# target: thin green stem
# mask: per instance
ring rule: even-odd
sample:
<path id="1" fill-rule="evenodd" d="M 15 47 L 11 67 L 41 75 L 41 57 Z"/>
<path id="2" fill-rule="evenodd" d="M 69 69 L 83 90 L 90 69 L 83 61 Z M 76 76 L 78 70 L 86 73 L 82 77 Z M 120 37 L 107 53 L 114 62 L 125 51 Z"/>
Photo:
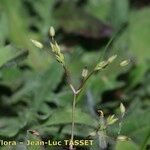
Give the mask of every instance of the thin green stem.
<path id="1" fill-rule="evenodd" d="M 74 98 L 73 97 L 72 111 L 72 120 L 71 133 L 71 139 L 69 140 L 73 141 L 74 139 L 74 133 L 75 119 L 75 107 L 76 103 L 77 95 L 75 92 L 73 96 Z M 70 148 L 68 149 L 73 150 L 73 145 L 70 145 Z"/>
<path id="2" fill-rule="evenodd" d="M 125 24 L 121 26 L 112 36 L 108 42 L 104 49 L 104 53 L 105 55 L 105 53 L 111 45 L 116 39 L 118 36 L 127 26 L 126 24 Z M 104 55 L 102 56 L 104 57 Z"/>

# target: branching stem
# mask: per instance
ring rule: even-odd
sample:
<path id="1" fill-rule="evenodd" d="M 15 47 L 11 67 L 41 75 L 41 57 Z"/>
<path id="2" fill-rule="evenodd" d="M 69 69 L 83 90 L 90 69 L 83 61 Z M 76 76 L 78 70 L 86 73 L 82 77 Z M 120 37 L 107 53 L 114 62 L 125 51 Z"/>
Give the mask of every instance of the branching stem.
<path id="1" fill-rule="evenodd" d="M 55 31 L 52 26 L 50 29 L 51 43 L 51 47 L 55 55 L 58 62 L 62 65 L 65 72 L 65 74 L 67 78 L 67 84 L 68 84 L 70 88 L 73 93 L 72 111 L 72 118 L 71 135 L 71 142 L 73 142 L 74 138 L 74 134 L 75 118 L 75 112 L 76 102 L 77 98 L 81 92 L 84 86 L 87 81 L 93 74 L 101 69 L 105 68 L 108 64 L 107 62 L 106 65 L 104 61 L 104 64 L 101 65 L 104 65 L 105 64 L 105 66 L 101 66 L 103 68 L 98 69 L 98 70 L 94 68 L 94 70 L 92 71 L 86 76 L 85 77 L 77 89 L 73 86 L 71 79 L 71 77 L 70 72 L 65 63 L 63 54 L 60 52 L 60 48 L 54 38 L 55 34 Z M 106 51 L 113 41 L 118 33 L 121 33 L 118 31 L 110 40 L 107 45 L 106 44 L 105 51 Z M 73 145 L 70 145 L 69 148 L 69 150 L 74 150 Z M 112 58 L 111 59 L 112 61 Z M 99 66 L 99 63 L 98 64 Z"/>

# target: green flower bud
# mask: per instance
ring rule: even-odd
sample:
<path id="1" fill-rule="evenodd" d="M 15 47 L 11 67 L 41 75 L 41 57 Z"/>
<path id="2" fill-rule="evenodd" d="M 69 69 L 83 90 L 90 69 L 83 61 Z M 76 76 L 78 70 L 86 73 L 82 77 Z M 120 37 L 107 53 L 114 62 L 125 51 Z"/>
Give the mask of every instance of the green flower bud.
<path id="1" fill-rule="evenodd" d="M 117 140 L 121 141 L 125 141 L 132 140 L 128 137 L 123 135 L 119 135 L 117 138 Z"/>
<path id="2" fill-rule="evenodd" d="M 51 42 L 50 44 L 53 52 L 56 53 L 60 53 L 60 48 L 56 42 L 54 43 Z"/>
<path id="3" fill-rule="evenodd" d="M 88 74 L 88 70 L 86 66 L 82 71 L 82 77 L 85 78 L 86 78 Z"/>
<path id="4" fill-rule="evenodd" d="M 111 125 L 115 123 L 118 119 L 119 118 L 116 118 L 113 114 L 111 117 L 110 115 L 107 119 L 107 125 Z"/>
<path id="5" fill-rule="evenodd" d="M 122 67 L 127 66 L 129 64 L 129 60 L 125 60 L 121 62 L 120 65 Z"/>
<path id="6" fill-rule="evenodd" d="M 49 33 L 51 37 L 54 37 L 55 35 L 55 29 L 51 26 L 49 30 Z"/>
<path id="7" fill-rule="evenodd" d="M 123 116 L 125 113 L 125 108 L 123 104 L 121 102 L 120 107 L 120 111 Z"/>
<path id="8" fill-rule="evenodd" d="M 99 63 L 98 63 L 95 68 L 94 71 L 98 71 L 105 68 L 108 64 L 108 61 L 103 61 Z"/>
<path id="9" fill-rule="evenodd" d="M 64 55 L 61 53 L 59 45 L 58 46 L 57 42 L 51 43 L 53 42 L 50 43 L 53 53 L 55 54 L 56 58 L 59 63 L 64 64 Z"/>
<path id="10" fill-rule="evenodd" d="M 114 55 L 108 58 L 108 62 L 111 63 L 117 58 L 117 55 Z"/>
<path id="11" fill-rule="evenodd" d="M 30 39 L 30 40 L 34 45 L 35 46 L 41 49 L 43 48 L 43 44 L 36 40 Z"/>

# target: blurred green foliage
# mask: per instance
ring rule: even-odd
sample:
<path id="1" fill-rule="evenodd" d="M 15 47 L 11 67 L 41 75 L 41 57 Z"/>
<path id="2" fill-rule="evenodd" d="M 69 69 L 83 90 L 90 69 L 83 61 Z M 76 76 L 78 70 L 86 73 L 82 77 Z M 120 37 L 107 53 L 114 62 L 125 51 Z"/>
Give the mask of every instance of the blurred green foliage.
<path id="1" fill-rule="evenodd" d="M 127 109 L 126 115 L 124 119 L 121 134 L 131 138 L 131 141 L 118 141 L 110 142 L 108 149 L 125 150 L 135 150 L 139 149 L 143 150 L 150 145 L 150 85 L 149 58 L 150 54 L 149 50 L 150 30 L 150 6 L 142 6 L 141 8 L 131 7 L 129 0 L 89 0 L 82 3 L 78 1 L 72 1 L 66 0 L 62 1 L 46 0 L 16 0 L 12 1 L 8 0 L 1 0 L 0 3 L 0 139 L 23 141 L 36 137 L 26 131 L 30 129 L 38 131 L 43 139 L 47 139 L 51 137 L 54 139 L 68 139 L 70 134 L 71 114 L 72 95 L 66 84 L 66 80 L 63 69 L 53 58 L 49 44 L 49 28 L 52 24 L 56 28 L 58 41 L 63 44 L 61 46 L 69 67 L 71 70 L 74 84 L 77 85 L 80 81 L 82 69 L 87 66 L 89 70 L 96 64 L 99 59 L 104 59 L 113 54 L 118 54 L 117 61 L 101 73 L 94 75 L 86 86 L 84 91 L 79 98 L 77 102 L 75 136 L 80 139 L 87 137 L 92 130 L 94 130 L 98 123 L 97 115 L 96 113 L 97 109 L 102 109 L 106 115 L 114 113 L 120 114 L 118 109 L 120 102 L 124 103 Z M 15 147 L 6 147 L 1 146 L 0 150 L 11 149 L 15 150 L 26 149 L 33 150 L 34 148 L 23 145 L 19 145 Z M 30 39 L 35 39 L 41 41 L 44 45 L 44 49 L 40 50 L 36 48 L 31 44 Z M 108 136 L 116 139 L 118 124 L 115 124 L 108 132 Z M 111 37 L 113 37 L 120 28 L 121 30 L 106 51 L 104 47 Z M 122 68 L 118 65 L 123 59 L 130 59 L 129 66 Z M 95 150 L 99 149 L 97 137 L 94 146 L 90 148 Z M 58 149 L 56 148 L 46 147 L 46 149 Z M 36 150 L 41 149 L 41 147 L 36 147 Z"/>

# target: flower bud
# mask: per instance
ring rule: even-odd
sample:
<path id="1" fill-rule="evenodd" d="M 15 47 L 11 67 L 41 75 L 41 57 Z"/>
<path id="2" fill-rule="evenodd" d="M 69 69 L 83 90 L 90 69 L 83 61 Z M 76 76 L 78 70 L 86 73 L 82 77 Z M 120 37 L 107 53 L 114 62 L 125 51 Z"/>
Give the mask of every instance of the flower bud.
<path id="1" fill-rule="evenodd" d="M 123 104 L 121 102 L 120 107 L 120 111 L 123 116 L 125 113 L 125 108 Z"/>
<path id="2" fill-rule="evenodd" d="M 125 141 L 132 140 L 128 137 L 123 135 L 119 135 L 117 138 L 117 140 L 121 141 Z"/>
<path id="3" fill-rule="evenodd" d="M 43 48 L 43 44 L 36 40 L 30 39 L 30 40 L 34 45 L 35 46 L 41 49 Z"/>
<path id="4" fill-rule="evenodd" d="M 98 63 L 95 68 L 94 71 L 98 71 L 105 68 L 108 64 L 108 61 L 103 61 L 99 63 Z"/>
<path id="5" fill-rule="evenodd" d="M 107 124 L 110 125 L 114 124 L 118 119 L 119 118 L 117 118 L 113 115 L 112 115 L 108 117 L 107 120 Z"/>
<path id="6" fill-rule="evenodd" d="M 86 66 L 82 71 L 82 77 L 85 78 L 86 78 L 88 74 L 88 70 Z"/>
<path id="7" fill-rule="evenodd" d="M 122 67 L 127 66 L 129 64 L 129 60 L 125 60 L 121 62 L 120 65 Z"/>
<path id="8" fill-rule="evenodd" d="M 108 62 L 111 63 L 117 58 L 117 55 L 114 55 L 108 58 Z"/>
<path id="9" fill-rule="evenodd" d="M 61 53 L 59 45 L 58 46 L 57 42 L 52 43 L 51 41 L 50 44 L 50 45 L 52 49 L 53 54 L 54 53 L 57 60 L 57 61 L 63 65 L 64 65 L 65 61 L 64 63 L 64 55 Z"/>
<path id="10" fill-rule="evenodd" d="M 55 29 L 51 26 L 49 30 L 49 33 L 51 37 L 54 37 L 55 35 Z"/>
<path id="11" fill-rule="evenodd" d="M 98 110 L 97 112 L 98 112 L 100 117 L 104 117 L 104 114 L 102 110 Z"/>

